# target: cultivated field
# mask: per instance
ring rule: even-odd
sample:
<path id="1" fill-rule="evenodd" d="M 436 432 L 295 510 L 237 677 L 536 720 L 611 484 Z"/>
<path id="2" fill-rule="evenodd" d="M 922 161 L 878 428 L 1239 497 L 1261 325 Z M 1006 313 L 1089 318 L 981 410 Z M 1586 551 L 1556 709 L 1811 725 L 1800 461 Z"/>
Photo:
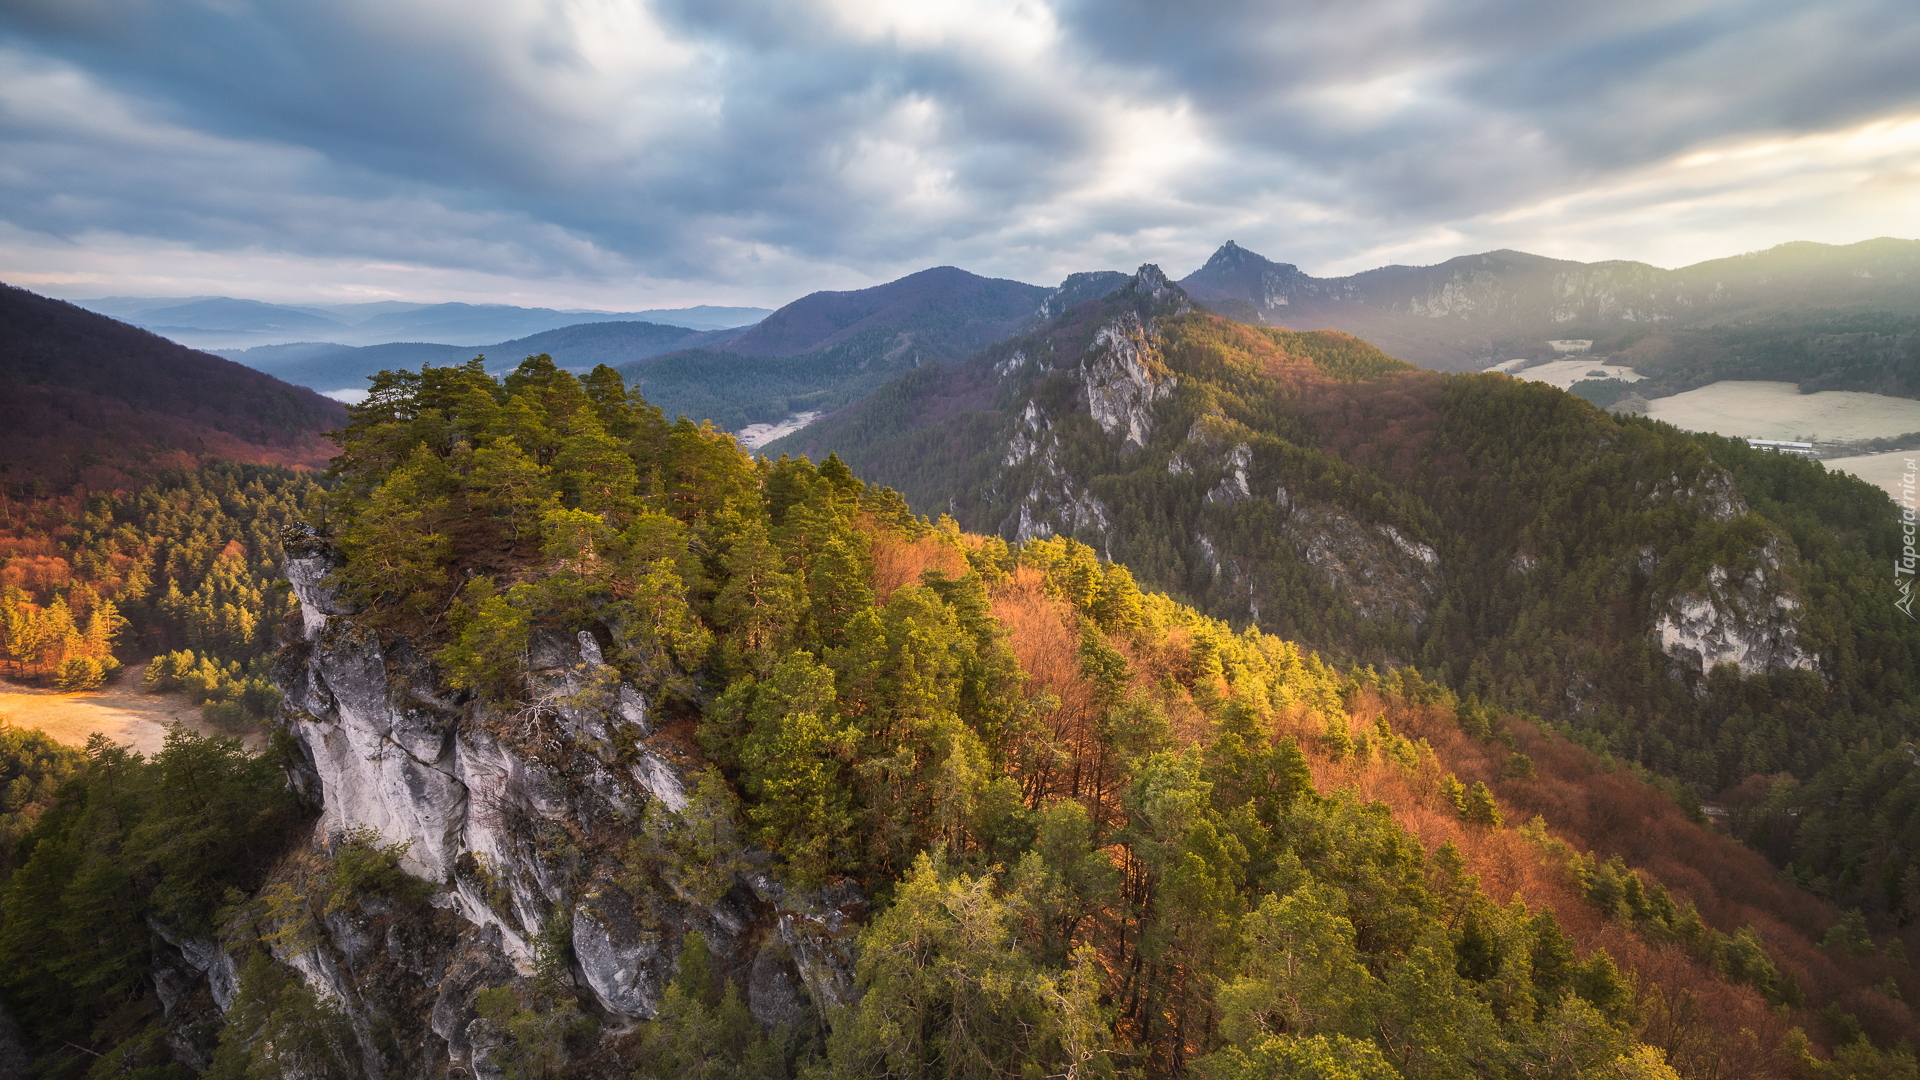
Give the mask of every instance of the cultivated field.
<path id="1" fill-rule="evenodd" d="M 1516 371 L 1516 366 L 1528 363 L 1526 359 L 1509 360 L 1493 365 L 1485 370 L 1502 372 L 1526 380 L 1546 383 L 1568 390 L 1575 382 L 1591 379 L 1611 378 L 1629 382 L 1639 382 L 1643 377 L 1629 368 L 1599 361 L 1593 357 L 1553 361 Z"/>
<path id="2" fill-rule="evenodd" d="M 1920 430 L 1920 401 L 1862 392 L 1830 391 L 1802 395 L 1792 383 L 1763 381 L 1722 381 L 1691 391 L 1650 401 L 1648 415 L 1686 430 L 1711 432 L 1736 437 L 1827 442 L 1891 437 Z"/>
<path id="3" fill-rule="evenodd" d="M 1900 450 L 1885 453 L 1828 459 L 1823 462 L 1828 470 L 1849 473 L 1883 488 L 1898 504 L 1906 494 L 1914 497 L 1916 506 L 1920 506 L 1920 473 L 1915 473 L 1915 467 L 1920 465 L 1920 451 Z M 1906 492 L 1902 490 L 1910 476 L 1915 486 Z"/>

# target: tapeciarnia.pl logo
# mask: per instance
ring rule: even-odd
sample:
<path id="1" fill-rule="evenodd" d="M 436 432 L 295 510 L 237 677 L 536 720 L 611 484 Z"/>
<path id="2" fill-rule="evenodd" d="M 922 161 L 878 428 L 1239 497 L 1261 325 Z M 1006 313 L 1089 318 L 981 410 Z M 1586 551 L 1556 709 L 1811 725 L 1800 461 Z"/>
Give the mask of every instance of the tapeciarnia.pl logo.
<path id="1" fill-rule="evenodd" d="M 1916 459 L 1907 457 L 1904 461 L 1905 470 L 1902 475 L 1900 503 L 1903 545 L 1901 555 L 1895 560 L 1895 583 L 1898 594 L 1895 606 L 1910 618 L 1915 618 L 1913 607 L 1915 599 L 1913 588 L 1916 565 L 1920 558 L 1916 553 L 1916 532 L 1920 531 L 1916 519 Z"/>

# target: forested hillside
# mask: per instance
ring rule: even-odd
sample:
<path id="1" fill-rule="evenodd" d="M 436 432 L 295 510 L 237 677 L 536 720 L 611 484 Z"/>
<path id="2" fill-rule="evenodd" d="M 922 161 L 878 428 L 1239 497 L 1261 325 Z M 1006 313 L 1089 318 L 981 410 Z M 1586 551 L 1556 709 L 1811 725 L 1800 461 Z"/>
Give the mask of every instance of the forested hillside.
<path id="1" fill-rule="evenodd" d="M 899 488 L 912 505 L 1009 538 L 1071 535 L 1208 613 L 1362 662 L 1417 663 L 1463 693 L 1547 718 L 1589 743 L 1684 781 L 1697 796 L 1740 805 L 1733 824 L 1809 887 L 1893 924 L 1920 914 L 1907 744 L 1920 730 L 1920 628 L 1894 606 L 1899 527 L 1889 500 L 1864 482 L 1729 441 L 1608 415 L 1564 392 L 1498 375 L 1452 376 L 1409 370 L 1357 339 L 1235 324 L 1203 311 L 1149 267 L 1128 288 L 958 365 L 912 373 L 861 405 L 767 448 L 840 455 L 862 474 Z"/>
<path id="2" fill-rule="evenodd" d="M 89 492 L 22 500 L 0 492 L 0 675 L 66 690 L 93 689 L 127 662 L 147 662 L 146 684 L 154 690 L 185 690 L 202 703 L 210 720 L 233 725 L 266 719 L 277 699 L 262 664 L 292 603 L 281 574 L 280 529 L 305 515 L 319 491 L 313 477 L 281 468 L 214 462 L 195 470 L 161 470 L 132 491 Z"/>
<path id="3" fill-rule="evenodd" d="M 186 691 L 205 706 L 208 719 L 231 727 L 264 719 L 276 699 L 261 666 L 291 601 L 280 576 L 279 528 L 303 515 L 317 487 L 312 466 L 323 466 L 333 447 L 322 432 L 345 421 L 344 407 L 308 391 L 81 309 L 15 289 L 0 290 L 5 349 L 0 368 L 0 668 L 0 676 L 63 690 L 90 690 L 130 663 L 145 663 L 150 688 Z"/>
<path id="4" fill-rule="evenodd" d="M 0 893 L 0 986 L 43 1076 L 896 1076 L 1745 1077 L 1913 1075 L 1911 976 L 1896 940 L 1767 875 L 1758 857 L 1707 831 L 1617 764 L 1408 670 L 1338 669 L 1298 645 L 1201 615 L 1068 538 L 1004 541 L 910 515 L 897 494 L 859 481 L 840 461 L 752 460 L 712 428 L 667 421 L 604 367 L 581 381 L 537 357 L 498 383 L 476 366 L 385 374 L 346 426 L 324 514 L 285 535 L 302 618 L 288 621 L 273 672 L 287 700 L 274 758 L 247 759 L 230 744 L 179 736 L 151 763 L 96 745 L 79 766 L 16 753 L 61 788 L 22 841 Z M 1273 356 L 1363 381 L 1397 366 L 1348 338 L 1262 335 Z"/>
<path id="5" fill-rule="evenodd" d="M 688 349 L 615 366 L 667 414 L 709 419 L 730 431 L 755 423 L 776 423 L 796 413 L 829 411 L 861 398 L 890 379 L 923 364 L 959 359 L 1020 329 L 1051 293 L 1045 288 L 1008 280 L 983 278 L 952 267 L 937 267 L 864 290 L 815 293 L 787 305 L 747 331 L 706 347 Z"/>
<path id="6" fill-rule="evenodd" d="M 317 394 L 66 303 L 0 285 L 0 430 L 7 434 L 0 452 L 0 481 L 62 492 L 77 484 L 107 490 L 150 468 L 191 467 L 208 458 L 309 467 L 323 465 L 332 448 L 320 435 L 345 419 L 342 406 Z"/>

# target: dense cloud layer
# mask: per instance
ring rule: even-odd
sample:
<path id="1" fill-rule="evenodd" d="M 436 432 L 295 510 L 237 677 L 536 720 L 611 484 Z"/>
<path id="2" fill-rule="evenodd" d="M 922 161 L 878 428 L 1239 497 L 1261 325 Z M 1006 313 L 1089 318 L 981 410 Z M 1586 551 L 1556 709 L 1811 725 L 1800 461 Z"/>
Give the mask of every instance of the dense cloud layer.
<path id="1" fill-rule="evenodd" d="M 940 262 L 1033 281 L 1153 259 L 1184 273 L 1224 238 L 1324 273 L 1509 245 L 1574 258 L 1637 257 L 1673 264 L 1797 238 L 1841 241 L 1920 231 L 1920 12 L 1905 0 L 1621 0 L 1573 5 L 1521 0 L 977 2 L 814 0 L 458 0 L 11 0 L 0 24 L 0 277 L 63 294 L 224 292 L 284 299 L 401 296 L 623 307 L 705 302 L 777 303 L 814 288 L 860 286 Z"/>

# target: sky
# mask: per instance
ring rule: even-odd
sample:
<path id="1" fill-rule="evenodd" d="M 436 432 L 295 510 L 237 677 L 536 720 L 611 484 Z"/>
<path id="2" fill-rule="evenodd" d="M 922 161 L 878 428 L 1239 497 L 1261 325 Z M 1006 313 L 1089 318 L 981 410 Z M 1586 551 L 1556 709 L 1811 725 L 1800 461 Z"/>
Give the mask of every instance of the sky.
<path id="1" fill-rule="evenodd" d="M 814 290 L 860 288 L 938 264 L 1049 285 L 1071 272 L 1155 263 L 1183 276 L 1226 240 L 1325 277 L 1506 247 L 1581 261 L 1624 257 L 1672 267 L 1801 239 L 1835 243 L 1920 234 L 1920 11 L 1914 0 L 1267 0 L 952 0 L 0 0 L 0 280 L 61 297 L 228 295 L 280 302 L 459 301 L 626 310 L 709 303 L 775 306 Z"/>

